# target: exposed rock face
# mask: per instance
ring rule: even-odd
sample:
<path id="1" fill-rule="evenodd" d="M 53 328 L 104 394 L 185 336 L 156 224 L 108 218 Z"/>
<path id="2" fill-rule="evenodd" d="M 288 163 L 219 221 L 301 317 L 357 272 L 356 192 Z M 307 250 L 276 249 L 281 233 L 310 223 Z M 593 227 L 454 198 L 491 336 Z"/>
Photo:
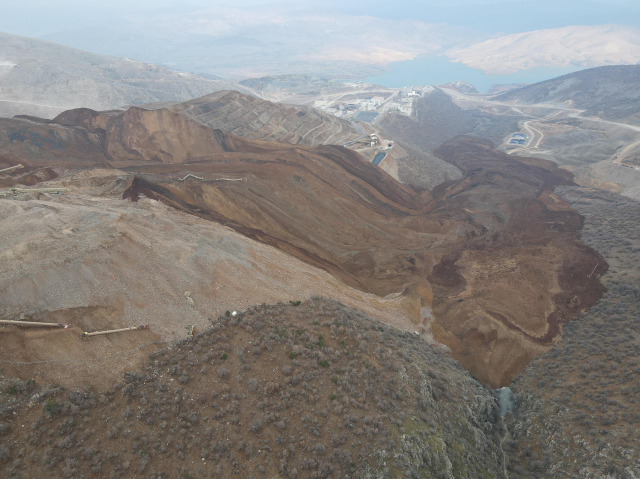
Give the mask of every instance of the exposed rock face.
<path id="1" fill-rule="evenodd" d="M 371 478 L 434 477 L 452 479 L 505 478 L 501 440 L 503 429 L 495 397 L 442 351 L 429 347 L 413 334 L 393 329 L 337 302 L 317 298 L 295 305 L 287 303 L 249 308 L 235 316 L 220 316 L 193 338 L 153 353 L 142 367 L 129 369 L 115 386 L 111 380 L 90 390 L 40 388 L 33 382 L 17 379 L 0 381 L 0 432 L 3 436 L 0 460 L 14 473 L 37 477 L 104 473 L 123 471 L 153 472 L 153 477 L 233 477 L 253 477 L 268 473 L 282 477 L 336 477 Z M 30 461 L 12 461 L 20 455 L 28 455 Z M 47 441 L 51 436 L 56 441 L 49 447 Z"/>
<path id="2" fill-rule="evenodd" d="M 147 109 L 165 108 L 181 113 L 195 122 L 206 126 L 249 139 L 279 141 L 295 144 L 312 145 L 332 144 L 341 145 L 362 136 L 350 122 L 310 107 L 300 106 L 295 107 L 274 103 L 234 91 L 220 91 L 204 97 L 176 104 L 167 104 L 145 105 Z"/>

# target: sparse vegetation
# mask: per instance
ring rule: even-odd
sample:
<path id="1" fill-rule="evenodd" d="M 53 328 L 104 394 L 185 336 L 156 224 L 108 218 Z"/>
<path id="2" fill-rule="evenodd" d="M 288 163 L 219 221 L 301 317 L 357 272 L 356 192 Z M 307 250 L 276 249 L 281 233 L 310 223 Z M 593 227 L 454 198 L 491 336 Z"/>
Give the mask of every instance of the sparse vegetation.
<path id="1" fill-rule="evenodd" d="M 412 334 L 392 329 L 336 302 L 316 298 L 291 309 L 281 304 L 257 306 L 238 313 L 240 321 L 223 316 L 213 321 L 211 329 L 151 355 L 145 369 L 126 373 L 122 382 L 102 391 L 66 391 L 62 389 L 40 389 L 25 381 L 3 380 L 0 385 L 3 396 L 0 411 L 0 460 L 4 477 L 132 477 L 167 478 L 288 477 L 364 478 L 375 477 L 436 477 L 461 478 L 498 477 L 501 470 L 500 436 L 502 429 L 494 397 L 446 354 L 423 343 Z M 341 341 L 355 352 L 346 356 Z M 16 395 L 7 394 L 10 384 L 16 385 Z M 29 408 L 29 403 L 42 403 L 41 408 Z M 297 334 L 280 335 L 287 330 Z M 317 330 L 309 325 L 318 321 Z"/>
<path id="2" fill-rule="evenodd" d="M 508 419 L 511 439 L 505 442 L 510 461 L 510 478 L 546 477 L 553 470 L 552 477 L 634 477 L 629 471 L 637 471 L 640 439 L 640 403 L 637 398 L 640 393 L 640 322 L 640 254 L 640 203 L 604 191 L 575 188 L 562 188 L 558 192 L 586 217 L 581 239 L 588 245 L 599 251 L 609 263 L 609 270 L 601 279 L 608 290 L 596 305 L 565 326 L 562 341 L 545 354 L 532 361 L 515 380 L 513 387 L 517 400 L 514 415 Z"/>

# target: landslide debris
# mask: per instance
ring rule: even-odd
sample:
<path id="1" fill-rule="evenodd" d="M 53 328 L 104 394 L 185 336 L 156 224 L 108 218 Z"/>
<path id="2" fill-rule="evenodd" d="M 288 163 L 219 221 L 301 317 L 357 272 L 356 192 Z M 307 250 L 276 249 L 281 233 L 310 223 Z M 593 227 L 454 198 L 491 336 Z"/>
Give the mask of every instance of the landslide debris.
<path id="1" fill-rule="evenodd" d="M 571 175 L 545 160 L 517 158 L 495 151 L 487 141 L 462 136 L 447 143 L 434 154 L 463 173 L 461 178 L 440 185 L 430 192 L 403 185 L 350 150 L 336 146 L 309 146 L 249 140 L 208 128 L 166 109 L 150 110 L 132 108 L 125 112 L 70 111 L 48 123 L 24 119 L 11 121 L 5 127 L 20 134 L 0 142 L 2 146 L 26 165 L 44 166 L 42 158 L 77 167 L 110 165 L 129 173 L 124 197 L 135 201 L 142 197 L 162 202 L 181 211 L 220 223 L 332 274 L 350 286 L 379 297 L 398 297 L 418 333 L 442 343 L 480 380 L 495 387 L 506 385 L 533 357 L 549 348 L 560 337 L 560 326 L 596 301 L 603 290 L 595 276 L 587 276 L 597 262 L 597 274 L 606 270 L 606 262 L 578 240 L 581 217 L 552 192 L 556 186 L 571 184 Z M 32 132 L 50 135 L 46 142 Z"/>
<path id="2" fill-rule="evenodd" d="M 560 334 L 560 325 L 596 301 L 603 290 L 595 277 L 586 277 L 597 262 L 600 273 L 607 265 L 595 252 L 579 243 L 577 233 L 581 226 L 580 217 L 551 192 L 556 185 L 571 184 L 570 175 L 549 162 L 514 158 L 491 149 L 489 142 L 470 138 L 461 138 L 445 144 L 436 154 L 463 172 L 463 178 L 435 189 L 432 194 L 418 193 L 394 181 L 348 151 L 337 148 L 318 148 L 290 155 L 286 161 L 267 153 L 236 155 L 236 161 L 214 159 L 181 166 L 181 170 L 203 177 L 245 178 L 239 182 L 201 181 L 184 185 L 166 177 L 177 169 L 163 165 L 135 166 L 136 176 L 124 196 L 134 200 L 141 195 L 162 201 L 181 210 L 225 224 L 250 237 L 270 244 L 328 271 L 357 288 L 383 296 L 401 291 L 412 304 L 419 330 L 447 345 L 458 360 L 484 382 L 496 386 L 506 385 L 532 357 L 547 349 Z"/>
<path id="3" fill-rule="evenodd" d="M 601 278 L 606 291 L 598 303 L 565 326 L 562 340 L 548 352 L 533 360 L 515 379 L 511 387 L 515 394 L 516 404 L 513 416 L 507 418 L 511 437 L 504 442 L 509 458 L 510 478 L 592 478 L 611 477 L 627 479 L 640 476 L 640 403 L 640 322 L 640 203 L 617 195 L 599 190 L 563 187 L 557 192 L 586 218 L 581 237 L 585 243 L 601 252 L 611 267 Z"/>
<path id="4" fill-rule="evenodd" d="M 28 378 L 0 381 L 0 461 L 4 477 L 209 478 L 213 477 L 364 478 L 433 477 L 453 479 L 503 478 L 503 455 L 500 444 L 503 428 L 494 394 L 480 385 L 447 354 L 430 347 L 414 335 L 393 329 L 335 301 L 318 299 L 252 307 L 236 315 L 226 314 L 213 321 L 211 327 L 194 337 L 152 354 L 146 367 L 125 373 L 122 382 L 91 389 L 68 390 L 39 384 Z"/>
<path id="5" fill-rule="evenodd" d="M 303 300 L 315 295 L 329 296 L 364 312 L 374 318 L 411 331 L 415 331 L 399 298 L 380 298 L 349 287 L 329 274 L 270 246 L 252 240 L 220 224 L 188 215 L 150 199 L 142 199 L 135 203 L 121 200 L 128 174 L 115 169 L 88 169 L 75 174 L 56 167 L 62 175 L 44 186 L 64 186 L 70 190 L 65 195 L 24 194 L 0 200 L 0 318 L 72 324 L 75 328 L 50 333 L 30 328 L 15 331 L 0 327 L 0 349 L 3 358 L 26 364 L 0 364 L 6 376 L 26 375 L 72 387 L 76 378 L 96 378 L 95 370 L 106 370 L 120 377 L 123 368 L 132 366 L 118 354 L 152 341 L 174 341 L 185 337 L 190 323 L 201 330 L 208 325 L 208 319 L 232 308 L 244 309 L 255 303 L 275 303 L 293 296 Z M 98 337 L 80 344 L 81 332 L 137 326 L 148 323 L 150 332 L 160 337 L 152 340 L 144 330 L 120 336 Z M 92 358 L 82 369 L 67 359 Z M 190 306 L 183 294 L 190 290 L 194 305 Z"/>

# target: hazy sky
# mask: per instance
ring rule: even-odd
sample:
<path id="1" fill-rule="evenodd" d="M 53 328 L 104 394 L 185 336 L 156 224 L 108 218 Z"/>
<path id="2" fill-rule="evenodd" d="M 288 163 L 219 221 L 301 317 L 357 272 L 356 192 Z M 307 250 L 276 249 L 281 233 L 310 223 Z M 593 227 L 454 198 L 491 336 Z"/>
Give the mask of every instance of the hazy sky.
<path id="1" fill-rule="evenodd" d="M 327 10 L 349 14 L 371 15 L 386 18 L 400 19 L 405 18 L 418 19 L 431 23 L 442 23 L 473 28 L 488 33 L 510 33 L 571 25 L 593 25 L 607 23 L 634 25 L 640 21 L 640 2 L 636 0 L 465 0 L 366 0 L 299 0 L 295 2 L 277 2 L 279 8 L 306 9 Z M 128 15 L 163 11 L 178 12 L 187 12 L 216 5 L 242 6 L 269 5 L 276 3 L 268 0 L 189 0 L 182 2 L 171 0 L 111 0 L 107 1 L 83 0 L 0 0 L 0 31 L 30 36 L 37 36 L 59 31 L 118 23 Z"/>

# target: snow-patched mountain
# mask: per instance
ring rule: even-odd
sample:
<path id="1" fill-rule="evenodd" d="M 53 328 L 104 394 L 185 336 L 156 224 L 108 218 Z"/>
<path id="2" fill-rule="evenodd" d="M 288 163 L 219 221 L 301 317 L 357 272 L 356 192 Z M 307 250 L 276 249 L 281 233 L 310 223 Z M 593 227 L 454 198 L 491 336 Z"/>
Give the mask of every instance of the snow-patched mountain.
<path id="1" fill-rule="evenodd" d="M 640 29 L 634 27 L 614 25 L 600 25 L 598 26 L 571 26 L 554 29 L 540 30 L 503 36 L 478 43 L 468 47 L 450 49 L 445 53 L 450 59 L 489 74 L 509 74 L 538 67 L 561 67 L 572 66 L 591 67 L 620 64 L 640 64 Z"/>

